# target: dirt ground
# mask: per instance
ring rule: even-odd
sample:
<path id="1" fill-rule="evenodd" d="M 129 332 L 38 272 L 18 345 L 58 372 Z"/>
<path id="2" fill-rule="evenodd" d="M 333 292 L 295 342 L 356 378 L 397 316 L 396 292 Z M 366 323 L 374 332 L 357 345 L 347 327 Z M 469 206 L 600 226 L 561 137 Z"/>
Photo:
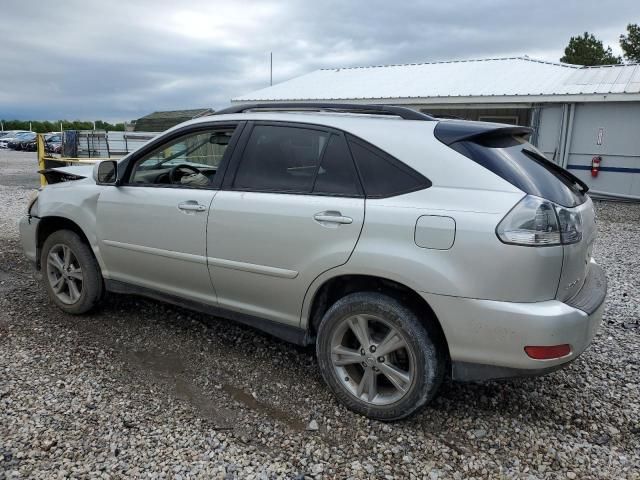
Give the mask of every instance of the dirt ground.
<path id="1" fill-rule="evenodd" d="M 21 251 L 14 220 L 23 213 L 31 191 L 37 184 L 35 155 L 0 151 L 0 478 L 126 478 L 305 478 L 570 478 L 640 478 L 640 348 L 640 205 L 597 203 L 599 235 L 594 255 L 606 270 L 611 285 L 603 325 L 589 350 L 568 368 L 539 378 L 480 384 L 446 383 L 436 401 L 408 420 L 390 424 L 369 420 L 341 407 L 323 383 L 311 348 L 300 348 L 230 322 L 140 298 L 111 295 L 100 310 L 89 315 L 69 316 L 53 307 Z M 306 430 L 313 419 L 319 430 Z"/>

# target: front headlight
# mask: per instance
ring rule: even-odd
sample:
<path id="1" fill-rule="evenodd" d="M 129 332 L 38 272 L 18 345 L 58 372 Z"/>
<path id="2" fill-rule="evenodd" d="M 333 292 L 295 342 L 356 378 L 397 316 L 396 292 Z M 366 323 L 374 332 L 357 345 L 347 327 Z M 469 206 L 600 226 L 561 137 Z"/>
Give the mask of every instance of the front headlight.
<path id="1" fill-rule="evenodd" d="M 547 200 L 535 196 L 527 195 L 512 209 L 498 225 L 496 229 L 496 234 L 503 243 L 527 246 L 549 246 L 576 243 L 582 239 L 582 219 L 578 212 L 557 205 Z"/>

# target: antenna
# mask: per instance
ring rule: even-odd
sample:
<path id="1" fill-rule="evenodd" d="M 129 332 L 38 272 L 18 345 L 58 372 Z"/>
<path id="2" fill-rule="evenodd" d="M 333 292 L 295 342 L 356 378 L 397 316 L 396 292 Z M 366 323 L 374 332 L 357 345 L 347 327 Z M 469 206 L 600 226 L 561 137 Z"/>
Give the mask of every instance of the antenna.
<path id="1" fill-rule="evenodd" d="M 273 52 L 270 52 L 270 86 L 274 85 L 273 84 Z"/>

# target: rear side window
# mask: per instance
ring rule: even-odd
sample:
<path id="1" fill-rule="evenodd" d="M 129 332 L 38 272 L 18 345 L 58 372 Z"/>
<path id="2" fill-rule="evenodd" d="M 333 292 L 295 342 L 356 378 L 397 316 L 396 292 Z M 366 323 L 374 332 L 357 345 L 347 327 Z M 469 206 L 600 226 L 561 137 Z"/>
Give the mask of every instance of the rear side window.
<path id="1" fill-rule="evenodd" d="M 528 194 L 541 197 L 566 207 L 573 207 L 586 202 L 586 185 L 569 172 L 548 160 L 536 149 L 523 138 L 510 136 L 490 136 L 473 140 L 460 141 L 449 145 L 454 149 L 496 174 Z"/>
<path id="2" fill-rule="evenodd" d="M 430 187 L 431 183 L 428 179 L 390 155 L 350 135 L 349 140 L 349 146 L 362 180 L 366 196 L 370 198 L 382 198 L 406 193 Z"/>
<path id="3" fill-rule="evenodd" d="M 332 134 L 326 149 L 318 172 L 313 190 L 313 194 L 319 194 L 349 196 L 361 196 L 361 191 L 356 171 L 346 141 L 342 135 Z"/>
<path id="4" fill-rule="evenodd" d="M 234 180 L 234 188 L 243 190 L 293 192 L 310 192 L 313 186 L 321 159 L 328 142 L 329 134 L 324 131 L 302 128 L 265 125 L 257 125 L 253 129 L 249 138 Z"/>

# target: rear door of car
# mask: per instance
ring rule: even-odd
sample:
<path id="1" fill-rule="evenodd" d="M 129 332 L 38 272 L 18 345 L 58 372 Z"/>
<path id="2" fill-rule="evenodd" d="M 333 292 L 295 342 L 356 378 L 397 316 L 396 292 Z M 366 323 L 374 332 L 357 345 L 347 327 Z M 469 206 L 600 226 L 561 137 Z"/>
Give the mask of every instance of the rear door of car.
<path id="1" fill-rule="evenodd" d="M 363 225 L 365 208 L 363 191 L 344 136 L 341 132 L 306 124 L 271 122 L 249 122 L 224 178 L 223 186 L 213 201 L 207 229 L 207 252 L 209 269 L 221 307 L 295 326 L 299 325 L 302 302 L 307 288 L 318 275 L 332 268 L 346 263 L 357 242 Z"/>

